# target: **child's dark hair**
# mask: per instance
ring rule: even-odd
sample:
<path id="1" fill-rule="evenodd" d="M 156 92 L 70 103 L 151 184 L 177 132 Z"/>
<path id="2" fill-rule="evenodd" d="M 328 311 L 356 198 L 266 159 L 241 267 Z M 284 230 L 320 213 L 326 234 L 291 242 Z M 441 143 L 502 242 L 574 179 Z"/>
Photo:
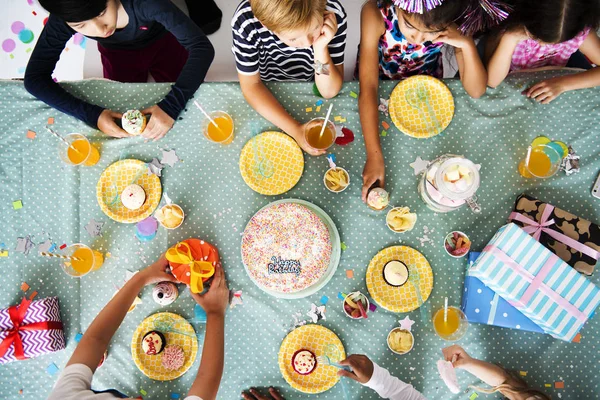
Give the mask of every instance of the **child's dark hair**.
<path id="1" fill-rule="evenodd" d="M 415 13 L 409 13 L 411 17 L 419 22 L 429 29 L 436 30 L 444 29 L 449 25 L 458 20 L 470 3 L 470 0 L 445 0 L 438 6 L 431 10 L 425 10 L 423 14 Z M 393 0 L 386 0 L 389 4 L 393 4 Z"/>
<path id="2" fill-rule="evenodd" d="M 524 27 L 532 37 L 546 43 L 560 43 L 572 39 L 587 27 L 597 30 L 600 20 L 600 0 L 545 0 L 541 1 L 527 0 L 513 0 L 513 9 L 504 25 L 505 31 Z"/>
<path id="3" fill-rule="evenodd" d="M 39 0 L 40 5 L 50 13 L 61 18 L 62 19 L 67 22 L 81 22 L 95 18 L 105 10 L 107 6 L 108 0 Z"/>

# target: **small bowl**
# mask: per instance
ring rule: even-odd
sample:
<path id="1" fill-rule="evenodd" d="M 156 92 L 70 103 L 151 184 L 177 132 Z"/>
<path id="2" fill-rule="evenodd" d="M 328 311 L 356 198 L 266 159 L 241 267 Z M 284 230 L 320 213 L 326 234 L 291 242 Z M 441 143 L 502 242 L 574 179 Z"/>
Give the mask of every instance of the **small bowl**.
<path id="1" fill-rule="evenodd" d="M 343 168 L 339 167 L 335 167 L 337 168 L 332 168 L 328 169 L 324 175 L 323 180 L 325 187 L 331 192 L 336 193 L 340 193 L 344 191 L 349 186 L 350 182 L 350 177 L 348 171 Z M 346 175 L 348 179 L 348 184 L 340 190 L 338 191 L 333 190 L 327 185 L 326 178 L 328 173 L 334 170 L 342 170 Z"/>
<path id="2" fill-rule="evenodd" d="M 169 227 L 164 225 L 161 219 L 155 217 L 158 221 L 160 225 L 166 229 L 172 230 L 176 229 L 182 225 L 185 219 L 185 214 L 182 208 L 178 205 L 174 203 L 170 203 L 163 206 L 160 210 L 162 210 L 167 207 L 172 207 L 176 208 L 181 212 L 182 218 L 180 222 L 177 226 L 173 227 Z"/>
<path id="3" fill-rule="evenodd" d="M 386 342 L 390 351 L 398 355 L 405 355 L 407 354 L 413 349 L 415 340 L 414 336 L 411 331 L 406 330 L 399 327 L 396 327 L 390 331 L 387 337 Z M 399 352 L 393 349 L 390 344 L 390 338 L 391 334 L 396 331 L 400 331 L 409 333 L 412 338 L 412 344 L 409 350 L 405 352 Z"/>
<path id="4" fill-rule="evenodd" d="M 389 218 L 391 213 L 395 210 L 398 210 L 406 207 L 392 207 L 394 208 L 390 209 L 386 215 L 386 225 L 392 232 L 397 233 L 403 233 L 411 231 L 416 225 L 416 219 L 415 221 L 415 225 L 413 225 L 410 229 L 404 230 L 394 230 L 390 225 L 388 222 L 388 218 Z"/>
<path id="5" fill-rule="evenodd" d="M 365 311 L 368 315 L 370 308 L 370 304 L 369 299 L 365 295 L 358 291 L 354 291 L 356 292 L 349 293 L 344 299 L 342 305 L 342 309 L 345 315 L 350 318 L 354 320 L 359 320 L 364 319 L 362 316 L 357 318 L 356 317 L 352 317 L 346 310 L 344 306 L 346 303 L 346 299 L 352 297 L 353 302 L 354 301 L 353 297 L 358 296 L 365 301 L 362 304 L 366 303 Z"/>
<path id="6" fill-rule="evenodd" d="M 469 252 L 471 246 L 471 242 L 468 236 L 464 233 L 460 231 L 453 231 L 451 232 L 445 236 L 443 244 L 444 249 L 447 254 L 452 257 L 457 259 L 465 257 Z M 461 236 L 465 237 L 469 242 L 468 249 L 464 254 L 458 255 L 454 255 L 450 253 L 446 246 L 446 243 L 449 237 L 453 237 L 454 232 Z"/>

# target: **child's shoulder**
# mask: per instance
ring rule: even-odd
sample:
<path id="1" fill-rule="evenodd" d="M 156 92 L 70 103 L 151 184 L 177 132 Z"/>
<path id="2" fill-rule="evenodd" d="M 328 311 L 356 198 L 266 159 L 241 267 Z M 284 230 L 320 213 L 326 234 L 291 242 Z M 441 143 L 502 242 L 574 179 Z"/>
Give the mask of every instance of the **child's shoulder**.
<path id="1" fill-rule="evenodd" d="M 344 18 L 346 18 L 347 15 L 345 9 L 342 4 L 340 0 L 327 0 L 326 5 L 326 10 L 334 13 L 338 16 Z"/>
<path id="2" fill-rule="evenodd" d="M 233 29 L 239 30 L 243 29 L 245 30 L 253 28 L 255 23 L 259 23 L 254 14 L 251 7 L 249 0 L 242 0 L 236 9 L 234 13 L 231 21 L 231 25 Z"/>

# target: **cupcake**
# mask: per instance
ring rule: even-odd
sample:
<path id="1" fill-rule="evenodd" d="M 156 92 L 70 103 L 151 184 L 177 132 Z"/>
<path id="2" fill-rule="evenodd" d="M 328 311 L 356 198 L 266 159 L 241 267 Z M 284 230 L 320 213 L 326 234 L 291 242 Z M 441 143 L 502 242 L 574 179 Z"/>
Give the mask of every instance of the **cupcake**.
<path id="1" fill-rule="evenodd" d="M 146 195 L 142 187 L 138 185 L 133 184 L 126 187 L 121 194 L 121 202 L 123 206 L 130 210 L 137 210 L 142 207 L 146 199 Z"/>
<path id="2" fill-rule="evenodd" d="M 161 363 L 164 368 L 168 370 L 173 371 L 180 369 L 184 365 L 185 359 L 185 355 L 181 347 L 174 345 L 170 345 L 165 348 L 161 359 Z"/>
<path id="3" fill-rule="evenodd" d="M 389 195 L 387 191 L 381 188 L 374 188 L 369 191 L 367 198 L 367 204 L 372 210 L 380 211 L 384 209 L 388 206 L 389 202 Z"/>
<path id="4" fill-rule="evenodd" d="M 315 369 L 317 364 L 317 360 L 315 355 L 311 351 L 304 349 L 296 351 L 292 357 L 292 366 L 295 372 L 301 375 L 308 375 L 312 373 Z"/>
<path id="5" fill-rule="evenodd" d="M 398 287 L 403 285 L 407 282 L 409 275 L 409 271 L 406 265 L 401 262 L 396 260 L 392 260 L 386 264 L 383 269 L 383 277 L 385 282 L 389 285 L 394 287 Z"/>
<path id="6" fill-rule="evenodd" d="M 174 283 L 170 282 L 160 282 L 154 286 L 152 293 L 153 299 L 155 302 L 162 306 L 168 305 L 174 302 L 178 297 L 178 288 Z"/>
<path id="7" fill-rule="evenodd" d="M 166 340 L 164 336 L 161 332 L 155 331 L 150 331 L 143 336 L 142 343 L 142 349 L 146 355 L 155 355 L 160 354 L 163 350 L 166 344 Z"/>
<path id="8" fill-rule="evenodd" d="M 138 110 L 128 110 L 123 114 L 122 119 L 122 126 L 125 131 L 131 135 L 140 135 L 144 130 L 146 126 L 146 119 L 144 115 Z"/>

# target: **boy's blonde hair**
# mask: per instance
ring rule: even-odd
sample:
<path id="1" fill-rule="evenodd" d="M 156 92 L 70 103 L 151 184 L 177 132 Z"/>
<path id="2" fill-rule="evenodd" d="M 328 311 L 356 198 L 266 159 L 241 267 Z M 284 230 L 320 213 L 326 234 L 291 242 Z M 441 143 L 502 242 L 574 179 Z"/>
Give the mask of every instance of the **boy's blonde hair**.
<path id="1" fill-rule="evenodd" d="M 299 29 L 308 29 L 315 18 L 322 18 L 325 12 L 326 0 L 250 0 L 251 7 L 254 15 L 265 27 L 274 32 L 281 32 Z"/>

